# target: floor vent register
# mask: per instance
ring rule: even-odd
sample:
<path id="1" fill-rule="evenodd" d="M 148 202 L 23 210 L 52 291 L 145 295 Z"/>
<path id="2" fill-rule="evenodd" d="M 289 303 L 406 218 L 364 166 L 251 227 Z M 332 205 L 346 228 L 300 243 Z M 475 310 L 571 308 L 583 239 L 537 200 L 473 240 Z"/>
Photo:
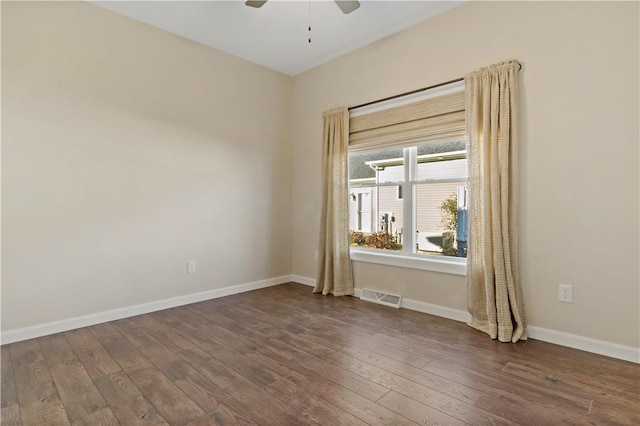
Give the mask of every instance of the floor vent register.
<path id="1" fill-rule="evenodd" d="M 379 304 L 396 308 L 400 308 L 401 299 L 401 295 L 400 295 L 363 288 L 359 299 Z"/>

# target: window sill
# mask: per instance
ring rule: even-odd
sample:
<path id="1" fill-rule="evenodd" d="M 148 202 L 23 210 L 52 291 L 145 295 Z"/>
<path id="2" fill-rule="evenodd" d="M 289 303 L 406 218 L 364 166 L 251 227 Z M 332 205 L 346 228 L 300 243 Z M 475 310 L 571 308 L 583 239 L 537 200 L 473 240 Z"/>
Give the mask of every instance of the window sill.
<path id="1" fill-rule="evenodd" d="M 351 260 L 363 262 L 380 264 L 399 267 L 431 271 L 459 275 L 466 276 L 467 272 L 467 263 L 465 258 L 453 258 L 447 259 L 435 256 L 413 255 L 409 255 L 398 253 L 391 253 L 380 250 L 356 248 L 351 247 L 350 252 Z"/>

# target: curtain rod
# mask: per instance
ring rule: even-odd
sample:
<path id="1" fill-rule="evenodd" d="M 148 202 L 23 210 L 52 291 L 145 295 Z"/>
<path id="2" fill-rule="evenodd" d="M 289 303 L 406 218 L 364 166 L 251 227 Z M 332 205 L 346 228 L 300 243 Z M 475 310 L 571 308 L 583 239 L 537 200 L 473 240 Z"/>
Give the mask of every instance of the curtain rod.
<path id="1" fill-rule="evenodd" d="M 437 84 L 407 92 L 399 94 L 376 100 L 368 102 L 354 106 L 348 107 L 348 111 L 366 106 L 375 104 L 405 96 L 421 92 L 432 89 L 465 80 L 461 77 L 456 79 Z M 520 71 L 522 68 L 522 64 L 518 64 Z"/>
<path id="2" fill-rule="evenodd" d="M 399 94 L 376 100 L 354 106 L 348 108 L 349 111 L 359 108 L 379 103 L 390 100 L 409 95 L 421 92 L 432 89 L 465 80 L 463 78 L 459 78 L 445 82 L 422 88 Z"/>

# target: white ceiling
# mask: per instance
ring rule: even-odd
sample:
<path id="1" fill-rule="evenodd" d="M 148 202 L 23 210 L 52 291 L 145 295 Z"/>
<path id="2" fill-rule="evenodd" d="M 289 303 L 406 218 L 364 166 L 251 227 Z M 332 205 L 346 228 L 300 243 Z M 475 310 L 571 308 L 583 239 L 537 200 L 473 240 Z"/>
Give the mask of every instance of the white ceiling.
<path id="1" fill-rule="evenodd" d="M 397 32 L 419 22 L 463 4 L 465 1 L 361 1 L 361 7 L 348 15 L 344 15 L 332 0 L 293 1 L 270 0 L 259 9 L 248 7 L 240 0 L 229 1 L 92 1 L 97 5 L 156 27 L 292 76 L 307 70 Z M 310 34 L 312 43 L 307 43 Z M 310 23 L 312 32 L 307 31 Z"/>

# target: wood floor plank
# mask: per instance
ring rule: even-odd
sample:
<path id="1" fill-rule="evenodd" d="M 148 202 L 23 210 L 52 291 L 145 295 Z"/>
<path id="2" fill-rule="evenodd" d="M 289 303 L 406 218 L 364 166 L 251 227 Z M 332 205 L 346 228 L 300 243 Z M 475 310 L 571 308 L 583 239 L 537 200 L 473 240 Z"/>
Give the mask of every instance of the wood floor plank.
<path id="1" fill-rule="evenodd" d="M 213 301 L 209 301 L 193 306 L 189 306 L 189 309 L 209 320 L 211 324 L 214 324 L 222 329 L 227 330 L 231 333 L 236 336 L 237 343 L 231 342 L 230 344 L 237 344 L 242 345 L 239 350 L 243 349 L 249 351 L 255 350 L 256 346 L 269 339 L 270 337 L 239 322 L 216 311 L 209 307 Z"/>
<path id="2" fill-rule="evenodd" d="M 467 383 L 472 387 L 486 391 L 474 405 L 493 414 L 520 424 L 551 424 L 555 423 L 576 424 L 583 424 L 588 411 L 583 405 L 577 404 L 569 398 L 560 397 L 560 393 L 552 396 L 543 389 L 539 388 L 535 389 L 522 382 L 511 382 L 506 376 L 503 378 L 497 377 L 495 372 L 488 370 L 482 370 L 474 371 L 459 367 L 456 363 L 445 364 L 438 361 L 434 361 L 424 368 L 434 373 L 461 382 Z"/>
<path id="3" fill-rule="evenodd" d="M 260 352 L 256 352 L 247 355 L 272 371 L 277 371 L 280 375 L 298 386 L 349 413 L 367 423 L 374 425 L 416 425 L 413 422 L 392 412 L 348 389 L 336 384 L 322 375 L 302 368 L 298 368 L 275 352 L 271 352 L 272 358 Z"/>
<path id="4" fill-rule="evenodd" d="M 93 426 L 97 425 L 104 426 L 119 426 L 120 423 L 115 416 L 110 408 L 106 407 L 92 413 L 77 419 L 72 422 L 73 426 Z"/>
<path id="5" fill-rule="evenodd" d="M 0 425 L 172 425 L 195 426 L 220 425 L 376 425 L 413 426 L 417 424 L 524 425 L 640 425 L 640 365 L 533 340 L 505 345 L 461 323 L 404 309 L 392 309 L 355 298 L 312 295 L 310 287 L 289 283 L 142 315 L 3 346 L 1 352 Z"/>
<path id="6" fill-rule="evenodd" d="M 527 351 L 522 355 L 531 355 L 533 360 L 540 362 L 550 359 L 550 366 L 558 365 L 564 368 L 579 372 L 589 367 L 590 371 L 606 372 L 611 375 L 616 375 L 632 380 L 636 385 L 640 385 L 640 369 L 637 368 L 638 364 L 626 361 L 622 361 L 612 358 L 591 353 L 571 348 L 560 346 L 534 339 L 529 339 L 527 343 Z"/>
<path id="7" fill-rule="evenodd" d="M 387 371 L 361 361 L 339 353 L 335 353 L 328 357 L 328 359 L 364 377 L 390 389 L 395 392 L 411 398 L 463 422 L 472 422 L 482 417 L 489 417 L 489 413 L 484 413 L 477 409 L 472 404 L 458 400 L 434 389 L 422 385 L 416 382 L 394 374 Z M 477 402 L 477 398 L 473 398 L 473 403 Z"/>
<path id="8" fill-rule="evenodd" d="M 60 399 L 47 365 L 45 361 L 40 361 L 18 366 L 15 370 L 18 398 L 21 406 L 38 402 L 51 401 L 60 401 Z"/>
<path id="9" fill-rule="evenodd" d="M 33 403 L 23 405 L 22 402 L 20 405 L 21 409 L 22 423 L 25 425 L 70 425 L 68 417 L 62 403 L 58 400 L 49 399 L 49 400 L 40 401 Z"/>
<path id="10" fill-rule="evenodd" d="M 149 334 L 145 329 L 137 327 L 133 319 L 125 319 L 113 323 L 114 328 L 120 332 L 128 341 L 132 345 L 155 367 L 161 371 L 172 380 L 181 379 L 192 375 L 197 374 L 196 370 L 188 364 L 184 363 L 182 359 L 174 352 L 169 349 L 154 337 Z"/>
<path id="11" fill-rule="evenodd" d="M 288 379 L 302 388 L 317 395 L 327 401 L 371 425 L 385 425 L 404 426 L 415 425 L 415 423 L 406 418 L 401 416 L 374 402 L 367 399 L 352 391 L 341 386 L 337 386 L 332 382 L 326 379 L 320 374 L 311 373 L 307 371 L 303 374 L 297 371 L 292 371 Z"/>
<path id="12" fill-rule="evenodd" d="M 330 360 L 339 365 L 353 365 L 359 374 L 390 389 L 395 389 L 406 395 L 414 395 L 450 415 L 465 421 L 492 417 L 497 423 L 501 420 L 490 414 L 477 409 L 473 405 L 482 394 L 474 389 L 448 382 L 440 377 L 407 365 L 393 364 L 392 360 L 382 360 L 378 357 L 367 354 L 361 357 L 352 357 L 344 352 L 338 352 L 331 349 L 330 352 L 323 351 L 324 358 Z M 321 352 L 316 343 L 307 336 L 285 335 L 280 339 L 299 349 L 315 353 Z"/>
<path id="13" fill-rule="evenodd" d="M 279 319 L 288 323 L 294 323 L 304 328 L 307 333 L 330 339 L 334 339 L 347 341 L 351 345 L 357 345 L 411 365 L 418 368 L 425 366 L 431 359 L 413 354 L 399 349 L 393 346 L 384 345 L 371 340 L 372 333 L 357 327 L 350 327 L 343 323 L 336 321 L 328 315 L 308 312 L 296 312 L 273 303 L 268 304 L 262 303 L 261 304 L 251 305 L 254 311 L 270 312 L 277 315 Z"/>
<path id="14" fill-rule="evenodd" d="M 114 327 L 145 355 L 153 362 L 156 367 L 206 413 L 207 417 L 199 420 L 199 423 L 214 421 L 209 415 L 215 416 L 219 420 L 231 425 L 236 419 L 248 424 L 252 424 L 230 406 L 243 407 L 237 401 L 197 371 L 190 365 L 186 363 L 174 352 L 148 333 L 144 328 L 139 327 L 140 323 L 139 318 L 130 318 L 114 322 Z M 166 328 L 163 333 L 170 334 L 173 341 L 180 339 Z M 188 349 L 195 348 L 194 345 L 183 342 L 182 346 Z M 165 415 L 166 420 L 172 420 Z"/>
<path id="15" fill-rule="evenodd" d="M 140 327 L 146 330 L 170 350 L 177 352 L 183 350 L 192 348 L 194 345 L 189 339 L 181 334 L 174 332 L 174 329 L 166 325 L 154 318 L 152 314 L 145 314 L 131 319 Z"/>
<path id="16" fill-rule="evenodd" d="M 374 323 L 378 320 L 377 316 L 384 313 L 385 309 L 390 310 L 397 314 L 397 310 L 379 305 L 375 305 L 380 309 L 378 315 L 365 318 L 356 316 L 350 312 L 350 303 L 349 299 L 343 298 L 334 302 L 327 298 L 319 295 L 311 295 L 311 299 L 301 299 L 293 298 L 284 305 L 282 299 L 275 299 L 273 303 L 278 303 L 283 306 L 287 306 L 291 309 L 295 309 L 306 314 L 327 314 L 332 318 L 332 322 L 336 324 L 342 324 L 341 327 L 352 327 L 361 333 L 362 337 L 379 332 L 381 328 L 389 327 L 389 323 L 381 326 Z"/>
<path id="17" fill-rule="evenodd" d="M 136 370 L 129 374 L 131 379 L 145 396 L 154 406 L 166 421 L 173 426 L 178 426 L 185 425 L 206 415 L 202 409 L 185 394 L 159 370 L 155 367 L 140 370 Z"/>
<path id="18" fill-rule="evenodd" d="M 32 363 L 36 363 L 46 361 L 38 343 L 36 339 L 32 339 L 14 343 L 8 346 L 14 370 L 20 367 L 27 366 Z"/>
<path id="19" fill-rule="evenodd" d="M 601 424 L 637 425 L 640 425 L 640 403 L 635 407 L 630 409 L 626 408 L 618 408 L 612 407 L 610 403 L 604 403 L 595 399 L 588 413 L 589 418 L 593 419 L 594 423 Z"/>
<path id="20" fill-rule="evenodd" d="M 585 414 L 575 415 L 573 421 L 569 421 L 559 418 L 553 411 L 541 409 L 523 399 L 517 398 L 503 398 L 491 395 L 485 395 L 476 402 L 476 407 L 499 416 L 519 425 L 524 425 L 537 426 L 541 424 L 547 425 L 557 425 L 561 424 L 568 425 L 577 425 L 590 424 L 595 425 L 596 423 L 586 421 Z"/>
<path id="21" fill-rule="evenodd" d="M 265 387 L 266 391 L 298 411 L 311 420 L 321 425 L 325 424 L 330 425 L 356 425 L 365 426 L 367 423 L 355 417 L 351 414 L 333 405 L 321 398 L 305 391 L 304 389 L 285 379 L 280 379 L 275 382 Z"/>
<path id="22" fill-rule="evenodd" d="M 437 410 L 413 400 L 396 392 L 391 391 L 380 399 L 378 403 L 383 406 L 420 424 L 431 425 L 465 425 L 465 423 L 447 415 Z"/>
<path id="23" fill-rule="evenodd" d="M 441 377 L 412 366 L 359 347 L 348 347 L 334 343 L 329 340 L 310 335 L 304 335 L 300 336 L 289 336 L 289 341 L 297 340 L 296 347 L 301 347 L 305 344 L 308 348 L 312 346 L 311 342 L 322 345 L 326 347 L 331 347 L 332 353 L 327 355 L 329 358 L 334 352 L 339 352 L 345 355 L 384 370 L 400 377 L 402 377 L 450 396 L 468 404 L 474 404 L 481 393 L 474 389 L 447 380 Z"/>
<path id="24" fill-rule="evenodd" d="M 490 394 L 503 393 L 508 394 L 512 393 L 517 394 L 530 401 L 548 401 L 560 407 L 570 408 L 575 411 L 587 412 L 592 402 L 591 396 L 584 393 L 569 392 L 568 389 L 559 389 L 554 386 L 543 387 L 524 381 L 515 379 L 502 372 L 495 372 L 491 370 L 484 370 L 477 367 L 462 365 L 456 362 L 434 361 L 423 369 L 448 380 L 454 381 Z"/>
<path id="25" fill-rule="evenodd" d="M 136 317 L 115 322 L 114 327 L 133 344 L 162 372 L 171 380 L 205 412 L 221 424 L 252 424 L 251 420 L 239 413 L 247 410 L 247 407 L 227 393 L 222 389 L 197 371 L 194 367 L 187 363 L 175 353 L 142 328 L 136 326 L 139 324 Z M 167 328 L 163 333 L 176 334 Z M 190 349 L 197 348 L 193 345 L 185 345 Z M 171 335 L 171 340 L 175 341 L 177 337 Z"/>
<path id="26" fill-rule="evenodd" d="M 432 370 L 436 374 L 447 377 L 453 372 L 457 377 L 470 382 L 469 386 L 479 389 L 491 389 L 494 393 L 505 394 L 515 393 L 525 399 L 532 401 L 546 401 L 550 404 L 565 408 L 571 408 L 571 410 L 583 413 L 589 410 L 593 400 L 593 394 L 576 389 L 558 386 L 558 383 L 549 382 L 542 386 L 534 381 L 515 379 L 504 371 L 498 372 L 490 370 L 484 370 L 479 367 L 471 367 L 449 362 L 436 361 L 423 369 Z"/>
<path id="27" fill-rule="evenodd" d="M 211 327 L 208 321 L 206 327 L 199 328 L 197 332 L 191 332 L 189 335 L 190 340 L 198 347 L 211 356 L 228 365 L 258 386 L 266 386 L 279 378 L 272 372 L 259 367 L 255 362 L 248 358 L 244 354 L 229 348 L 228 344 L 223 341 L 218 340 L 210 331 Z M 191 329 L 187 323 L 179 318 L 177 318 L 173 323 L 176 330 L 188 333 Z M 191 318 L 190 314 L 187 318 Z"/>
<path id="28" fill-rule="evenodd" d="M 0 361 L 1 365 L 0 376 L 1 385 L 0 386 L 0 407 L 4 408 L 18 404 L 17 394 L 10 349 L 9 350 L 9 345 L 1 346 Z"/>
<path id="29" fill-rule="evenodd" d="M 239 308 L 230 306 L 223 306 L 218 309 L 218 312 L 231 318 L 235 318 L 244 325 L 253 329 L 269 337 L 276 337 L 279 335 L 280 329 L 272 326 L 270 323 L 265 323 L 254 317 L 248 312 Z"/>
<path id="30" fill-rule="evenodd" d="M 119 371 L 120 367 L 117 363 L 95 337 L 87 328 L 82 328 L 65 332 L 65 335 L 79 359 L 91 377 L 96 378 L 101 376 Z"/>
<path id="31" fill-rule="evenodd" d="M 370 334 L 385 334 L 392 336 L 414 333 L 426 336 L 433 335 L 437 336 L 441 343 L 445 342 L 449 351 L 455 347 L 454 342 L 461 342 L 466 347 L 474 343 L 479 343 L 478 351 L 474 351 L 474 355 L 481 352 L 486 346 L 486 336 L 461 324 L 425 314 L 419 314 L 422 319 L 419 324 L 415 324 L 416 321 L 407 322 L 406 318 L 415 318 L 416 313 L 401 309 L 399 310 L 368 303 L 362 303 L 353 298 L 343 298 L 345 302 L 327 305 L 314 303 L 310 308 L 308 302 L 309 298 L 319 298 L 306 292 L 299 295 L 304 295 L 305 300 L 299 300 L 295 298 L 291 301 L 287 301 L 290 306 L 328 314 L 343 325 L 368 330 Z M 510 349 L 519 345 L 509 345 Z M 439 331 L 434 333 L 434 329 Z M 463 338 L 458 337 L 461 334 Z"/>
<path id="32" fill-rule="evenodd" d="M 465 419 L 473 419 L 479 416 L 487 417 L 492 417 L 489 413 L 481 412 L 471 405 L 476 401 L 474 400 L 467 401 L 469 404 L 459 403 L 450 399 L 446 401 L 446 404 L 447 409 L 455 413 L 456 415 Z M 323 354 L 326 355 L 327 351 L 321 348 L 316 347 L 312 347 L 311 352 L 315 353 L 322 357 Z M 409 387 L 404 391 L 410 393 L 416 390 L 411 388 L 415 385 L 409 381 L 405 381 L 404 385 Z M 304 342 L 298 345 L 298 348 L 304 350 L 310 346 L 308 342 Z M 466 388 L 462 393 L 458 388 L 459 395 L 455 396 L 463 395 L 467 393 L 474 391 Z M 289 341 L 287 343 L 295 345 L 293 342 Z M 374 377 L 376 375 L 373 375 L 366 378 Z M 421 396 L 424 398 L 424 391 Z M 439 381 L 436 376 L 436 382 Z"/>
<path id="33" fill-rule="evenodd" d="M 176 385 L 205 411 L 213 420 L 217 425 L 255 425 L 259 424 L 259 420 L 254 421 L 246 412 L 251 410 L 251 405 L 247 406 L 233 397 L 202 375 L 195 375 L 193 376 L 175 380 Z"/>
<path id="34" fill-rule="evenodd" d="M 490 357 L 466 350 L 462 350 L 452 345 L 416 335 L 396 332 L 392 334 L 377 333 L 373 338 L 378 342 L 397 347 L 408 352 L 435 360 L 450 360 L 454 359 L 458 362 L 463 363 L 471 363 L 486 369 L 497 371 L 501 371 L 507 363 L 506 359 L 502 357 Z"/>
<path id="35" fill-rule="evenodd" d="M 138 370 L 153 367 L 152 363 L 136 348 L 117 331 L 112 324 L 106 323 L 97 325 L 88 328 L 91 332 L 108 352 L 111 357 L 117 362 L 121 369 L 128 373 Z"/>
<path id="36" fill-rule="evenodd" d="M 318 365 L 324 365 L 325 373 L 339 381 L 342 385 L 359 393 L 373 400 L 377 398 L 388 391 L 387 389 L 377 386 L 372 382 L 340 369 L 336 369 L 331 365 L 314 356 L 309 357 L 306 353 L 306 362 L 299 365 L 305 368 L 303 364 Z M 281 335 L 282 331 L 279 327 L 269 334 L 276 336 Z M 236 314 L 240 313 L 243 319 L 246 318 L 246 313 L 241 310 L 237 309 L 235 311 Z M 226 315 L 234 315 L 234 310 L 229 308 Z M 283 347 L 277 348 L 271 347 L 271 350 L 282 350 Z M 245 321 L 248 325 L 253 324 L 253 321 Z M 293 347 L 289 347 L 285 350 L 291 351 Z M 274 340 L 270 343 L 278 345 Z M 291 357 L 290 353 L 288 356 Z"/>
<path id="37" fill-rule="evenodd" d="M 3 406 L 0 410 L 0 425 L 11 426 L 19 426 L 23 424 L 22 422 L 19 403 L 18 405 L 17 401 L 14 405 Z"/>
<path id="38" fill-rule="evenodd" d="M 616 384 L 611 384 L 601 381 L 596 377 L 580 376 L 570 372 L 559 371 L 544 367 L 539 364 L 531 362 L 508 362 L 502 370 L 505 373 L 523 380 L 528 380 L 543 386 L 553 385 L 555 387 L 561 387 L 564 392 L 578 394 L 582 393 L 587 389 L 597 392 L 597 399 L 607 399 L 611 401 L 615 400 L 620 404 L 624 404 L 631 408 L 637 408 L 637 396 Z"/>
<path id="39" fill-rule="evenodd" d="M 587 411 L 592 404 L 594 393 L 587 391 L 587 389 L 581 389 L 564 382 L 561 377 L 548 371 L 544 371 L 519 364 L 515 362 L 508 362 L 502 370 L 502 374 L 499 379 L 504 383 L 508 383 L 502 376 L 504 375 L 509 376 L 509 379 L 514 378 L 520 383 L 529 383 L 543 389 L 547 389 L 552 392 L 557 393 L 559 397 L 564 397 L 570 400 Z"/>
<path id="40" fill-rule="evenodd" d="M 312 335 L 331 340 L 352 346 L 356 346 L 371 352 L 377 353 L 383 356 L 412 366 L 417 368 L 421 368 L 428 364 L 431 360 L 429 357 L 407 351 L 397 346 L 386 344 L 375 339 L 376 335 L 368 333 L 365 337 L 358 333 L 353 333 L 353 328 L 349 328 L 346 332 L 342 330 L 338 326 L 328 327 L 322 325 L 326 323 L 324 315 L 318 315 L 317 325 L 309 327 L 308 333 Z"/>
<path id="41" fill-rule="evenodd" d="M 175 308 L 167 310 L 167 313 L 174 316 L 180 320 L 193 326 L 194 329 L 201 330 L 206 328 L 210 325 L 210 321 L 195 313 L 188 309 L 179 309 Z"/>
<path id="42" fill-rule="evenodd" d="M 583 378 L 588 384 L 581 383 L 581 380 L 575 381 L 576 374 L 559 370 L 550 370 L 531 363 L 524 365 L 509 362 L 502 371 L 506 374 L 518 378 L 521 383 L 532 383 L 542 389 L 549 389 L 562 395 L 562 397 L 580 401 L 584 401 L 585 408 L 594 417 L 604 420 L 618 421 L 623 418 L 629 421 L 640 413 L 640 404 L 637 398 L 634 402 L 633 394 L 625 389 L 616 389 L 613 385 L 607 386 L 602 386 L 600 381 L 594 386 L 591 379 Z M 607 406 L 609 410 L 600 410 L 600 406 Z"/>
<path id="43" fill-rule="evenodd" d="M 266 330 L 270 331 L 274 328 L 269 325 L 275 320 L 272 313 L 268 311 L 268 307 L 273 306 L 262 304 L 261 308 L 267 308 L 266 312 L 261 309 L 254 309 L 253 307 L 245 305 L 238 307 L 233 307 L 233 316 L 235 317 L 240 316 L 244 318 L 251 318 L 254 323 L 259 325 L 259 328 L 252 327 L 264 332 Z M 300 324 L 293 321 L 280 321 L 278 328 L 292 334 L 300 334 L 306 331 L 303 324 Z"/>
<path id="44" fill-rule="evenodd" d="M 171 310 L 164 310 L 160 311 L 157 311 L 150 314 L 153 318 L 162 323 L 166 326 L 175 329 L 186 324 L 189 329 L 187 332 L 187 334 L 195 333 L 199 331 L 200 327 L 195 326 L 177 317 L 173 314 Z M 177 310 L 172 311 L 176 312 Z"/>
<path id="45" fill-rule="evenodd" d="M 233 349 L 244 353 L 256 351 L 258 343 L 238 335 L 235 331 L 239 326 L 238 322 L 216 312 L 210 310 L 202 306 L 193 305 L 186 307 L 191 311 L 209 320 L 210 322 L 206 330 L 220 340 L 228 343 Z M 256 339 L 260 342 L 266 340 L 268 337 L 254 330 L 254 336 L 260 336 Z M 245 327 L 241 325 L 239 327 Z"/>
<path id="46" fill-rule="evenodd" d="M 124 338 L 115 329 L 111 323 L 102 323 L 100 324 L 94 325 L 87 328 L 103 346 L 106 344 L 120 342 Z"/>
<path id="47" fill-rule="evenodd" d="M 294 299 L 290 301 L 274 298 L 269 299 L 268 302 L 262 301 L 257 298 L 244 302 L 242 306 L 247 306 L 258 310 L 267 311 L 273 316 L 285 321 L 293 321 L 307 328 L 316 329 L 324 329 L 339 330 L 343 332 L 347 331 L 351 335 L 355 335 L 364 338 L 368 338 L 372 334 L 369 330 L 357 326 L 353 326 L 337 319 L 328 314 L 331 310 L 326 310 L 321 306 L 316 306 L 307 302 L 300 303 Z"/>
<path id="48" fill-rule="evenodd" d="M 204 375 L 228 393 L 240 401 L 252 401 L 251 416 L 258 416 L 258 423 L 283 424 L 311 424 L 312 422 L 300 417 L 291 409 L 240 374 L 236 372 L 198 348 L 182 351 L 180 356 L 195 367 Z"/>
<path id="49" fill-rule="evenodd" d="M 103 375 L 94 380 L 98 388 L 116 417 L 122 425 L 166 425 L 168 424 L 155 408 L 145 397 L 137 387 L 123 371 L 119 372 Z"/>
<path id="50" fill-rule="evenodd" d="M 187 424 L 186 426 L 218 426 L 221 424 L 216 421 L 216 420 L 209 416 L 204 416 Z"/>
<path id="51" fill-rule="evenodd" d="M 341 313 L 341 319 L 350 316 L 354 320 L 363 325 L 367 325 L 384 333 L 390 332 L 393 336 L 396 330 L 402 330 L 406 333 L 419 335 L 452 345 L 462 343 L 468 346 L 474 343 L 480 335 L 474 330 L 461 323 L 449 321 L 444 321 L 432 315 L 423 316 L 419 324 L 412 318 L 407 318 L 407 310 L 390 308 L 380 309 L 372 303 L 352 303 Z"/>
<path id="52" fill-rule="evenodd" d="M 410 365 L 417 368 L 421 368 L 429 363 L 431 359 L 423 355 L 416 354 L 405 350 L 399 347 L 383 343 L 375 339 L 376 334 L 370 334 L 366 337 L 352 334 L 350 329 L 347 333 L 336 330 L 317 328 L 311 328 L 309 334 L 322 338 L 335 340 L 351 346 L 356 346 L 381 355 Z"/>
<path id="53" fill-rule="evenodd" d="M 486 418 L 492 417 L 497 422 L 504 422 L 504 419 L 500 419 L 485 412 L 480 412 L 474 407 L 467 405 L 463 405 L 463 410 L 464 418 L 471 419 L 480 418 L 477 416 L 482 416 Z M 441 383 L 443 381 L 436 376 L 432 375 L 429 378 L 433 380 L 435 383 L 430 383 L 433 385 L 436 383 Z M 457 394 L 458 398 L 461 394 L 463 396 L 469 393 L 474 391 L 471 389 L 466 389 L 462 392 Z M 472 399 L 467 399 L 465 402 L 472 403 L 475 401 Z M 303 344 L 298 346 L 298 347 L 302 348 L 306 346 L 309 347 L 308 345 Z M 314 353 L 319 351 L 315 348 L 310 348 Z M 410 377 L 410 374 L 404 374 L 405 377 Z M 415 380 L 415 377 L 411 377 L 411 379 Z M 461 404 L 454 403 L 454 405 L 459 405 Z M 465 400 L 465 397 L 459 399 Z M 418 373 L 419 378 L 421 373 Z M 460 410 L 460 407 L 457 409 Z"/>
<path id="54" fill-rule="evenodd" d="M 90 417 L 93 413 L 107 407 L 105 401 L 88 374 L 74 353 L 64 334 L 56 334 L 39 338 L 38 340 L 61 399 L 71 422 L 76 423 L 81 419 Z"/>
<path id="55" fill-rule="evenodd" d="M 59 424 L 63 425 L 70 424 L 67 414 L 60 398 L 43 354 L 36 339 L 28 340 L 10 344 L 11 356 L 14 368 L 16 388 L 23 424 Z"/>
<path id="56" fill-rule="evenodd" d="M 308 372 L 322 372 L 323 376 L 337 384 L 350 390 L 374 402 L 389 391 L 389 389 L 375 382 L 335 364 L 326 361 L 297 349 L 278 340 L 272 339 L 262 347 L 259 351 L 274 359 L 280 359 L 286 362 L 297 371 Z"/>
<path id="57" fill-rule="evenodd" d="M 244 376 L 254 383 L 259 386 L 266 386 L 278 380 L 278 375 L 270 370 L 262 368 L 260 365 L 245 355 L 228 347 L 224 342 L 219 340 L 207 331 L 202 331 L 193 336 L 194 341 L 198 347 L 204 350 L 209 354 Z"/>

